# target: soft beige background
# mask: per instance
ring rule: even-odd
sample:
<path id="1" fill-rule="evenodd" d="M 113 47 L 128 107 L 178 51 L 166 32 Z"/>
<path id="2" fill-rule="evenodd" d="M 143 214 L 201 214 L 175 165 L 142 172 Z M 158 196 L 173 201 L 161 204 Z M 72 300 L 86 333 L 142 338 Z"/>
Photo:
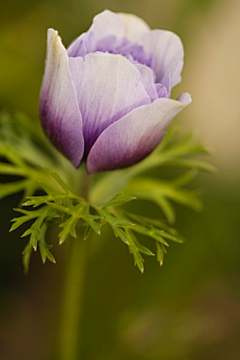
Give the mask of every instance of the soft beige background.
<path id="1" fill-rule="evenodd" d="M 240 1 L 235 0 L 217 2 L 203 21 L 199 34 L 191 39 L 191 50 L 187 60 L 187 66 L 184 73 L 184 84 L 186 89 L 191 88 L 191 92 L 193 97 L 193 102 L 187 111 L 184 117 L 193 129 L 195 129 L 213 151 L 214 159 L 222 172 L 222 176 L 240 176 Z"/>

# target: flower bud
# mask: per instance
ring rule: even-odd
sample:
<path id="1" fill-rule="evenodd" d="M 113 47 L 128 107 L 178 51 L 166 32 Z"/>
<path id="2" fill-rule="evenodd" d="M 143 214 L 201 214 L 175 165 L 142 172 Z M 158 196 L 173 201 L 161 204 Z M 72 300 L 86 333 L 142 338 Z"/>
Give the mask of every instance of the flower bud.
<path id="1" fill-rule="evenodd" d="M 55 146 L 77 167 L 85 160 L 88 173 L 123 168 L 134 164 L 142 160 L 152 152 L 162 139 L 168 127 L 175 115 L 187 106 L 191 101 L 190 95 L 186 93 L 182 94 L 178 100 L 171 99 L 171 89 L 181 81 L 181 73 L 183 65 L 183 46 L 178 36 L 171 32 L 162 30 L 151 30 L 143 20 L 133 15 L 127 14 L 116 14 L 110 11 L 104 11 L 95 17 L 89 31 L 79 36 L 66 50 L 56 30 L 48 29 L 47 57 L 40 101 L 40 115 L 43 127 L 47 135 Z"/>

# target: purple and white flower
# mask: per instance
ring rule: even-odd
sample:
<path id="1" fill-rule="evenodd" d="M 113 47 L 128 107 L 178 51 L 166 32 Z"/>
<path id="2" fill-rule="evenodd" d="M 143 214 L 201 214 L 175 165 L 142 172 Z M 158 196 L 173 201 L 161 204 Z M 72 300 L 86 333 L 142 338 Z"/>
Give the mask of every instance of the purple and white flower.
<path id="1" fill-rule="evenodd" d="M 182 94 L 178 100 L 171 99 L 171 89 L 181 81 L 181 73 L 183 65 L 183 48 L 180 38 L 170 31 L 158 30 L 151 30 L 143 20 L 134 15 L 128 14 L 117 14 L 110 11 L 104 11 L 95 17 L 89 31 L 78 37 L 66 51 L 56 30 L 48 29 L 48 36 L 47 57 L 40 102 L 40 116 L 44 130 L 55 146 L 77 167 L 85 159 L 88 172 L 93 173 L 105 170 L 118 169 L 132 165 L 140 161 L 150 154 L 160 142 L 174 116 L 188 105 L 191 101 L 190 95 L 186 93 Z"/>

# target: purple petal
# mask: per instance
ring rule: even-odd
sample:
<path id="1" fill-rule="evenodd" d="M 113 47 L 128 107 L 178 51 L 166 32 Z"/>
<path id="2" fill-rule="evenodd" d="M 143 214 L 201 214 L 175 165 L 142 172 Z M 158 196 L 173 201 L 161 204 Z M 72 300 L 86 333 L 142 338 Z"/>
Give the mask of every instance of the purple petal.
<path id="1" fill-rule="evenodd" d="M 175 34 L 169 31 L 159 30 L 152 30 L 142 36 L 138 43 L 143 46 L 145 51 L 148 56 L 152 56 L 152 67 L 156 74 L 157 82 L 163 83 L 166 78 L 166 72 L 170 69 L 171 77 L 171 88 L 178 84 L 181 80 L 181 73 L 183 65 L 183 55 L 184 55 L 182 43 L 179 37 Z"/>
<path id="2" fill-rule="evenodd" d="M 118 13 L 119 17 L 120 17 L 124 24 L 124 35 L 128 40 L 132 42 L 136 42 L 141 36 L 150 30 L 150 29 L 146 22 L 137 16 L 132 14 L 122 13 Z"/>
<path id="3" fill-rule="evenodd" d="M 70 58 L 70 69 L 77 93 L 79 105 L 83 121 L 83 129 L 85 144 L 85 154 L 87 154 L 93 144 L 102 131 L 114 122 L 118 120 L 135 108 L 144 105 L 149 104 L 151 101 L 141 82 L 141 76 L 138 70 L 125 58 L 120 55 L 116 55 L 98 52 L 93 54 L 88 54 L 83 58 Z"/>
<path id="4" fill-rule="evenodd" d="M 98 43 L 101 42 L 101 47 L 103 46 L 102 41 L 106 38 L 108 43 L 110 38 L 112 42 L 112 46 L 117 45 L 124 37 L 124 25 L 122 21 L 118 15 L 108 10 L 106 10 L 99 14 L 94 17 L 92 26 L 90 28 L 87 33 L 83 34 L 79 37 L 69 46 L 68 51 L 68 55 L 71 57 L 83 56 L 82 54 L 98 51 Z M 85 53 L 83 52 L 86 48 Z"/>
<path id="5" fill-rule="evenodd" d="M 87 169 L 90 174 L 101 171 L 108 170 L 112 170 L 126 167 L 134 164 L 140 161 L 150 154 L 159 143 L 163 137 L 171 121 L 177 113 L 184 109 L 188 104 L 174 100 L 161 98 L 149 105 L 143 106 L 134 110 L 121 119 L 110 126 L 100 135 L 91 149 L 87 159 Z M 187 96 L 183 98 L 186 100 Z"/>
<path id="6" fill-rule="evenodd" d="M 69 70 L 68 58 L 66 50 L 62 44 L 57 32 L 52 29 L 48 29 L 48 38 L 47 55 L 45 71 L 41 92 L 40 105 L 40 115 L 43 127 L 46 133 L 56 147 L 72 162 L 75 167 L 79 166 L 84 152 L 84 143 L 82 129 L 82 120 L 78 105 L 76 93 L 74 87 Z"/>
<path id="7" fill-rule="evenodd" d="M 146 55 L 144 50 L 143 47 L 138 44 L 134 43 L 135 44 L 128 42 L 126 39 L 125 41 L 114 49 L 111 43 L 111 46 L 113 50 L 109 52 L 112 52 L 116 54 L 120 54 L 126 57 L 132 62 L 141 64 L 146 65 L 151 68 L 152 62 L 152 58 Z"/>

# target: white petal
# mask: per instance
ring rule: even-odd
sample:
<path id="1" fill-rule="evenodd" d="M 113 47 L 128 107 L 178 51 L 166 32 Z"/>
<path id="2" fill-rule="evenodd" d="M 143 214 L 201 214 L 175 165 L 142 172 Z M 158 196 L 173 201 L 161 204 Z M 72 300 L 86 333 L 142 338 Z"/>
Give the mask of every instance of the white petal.
<path id="1" fill-rule="evenodd" d="M 95 40 L 98 41 L 106 37 L 111 36 L 116 36 L 117 39 L 121 39 L 124 35 L 124 25 L 121 20 L 117 14 L 111 11 L 107 10 L 106 10 L 101 13 L 95 16 L 93 20 L 93 24 L 89 30 L 90 31 L 94 34 Z"/>
<path id="2" fill-rule="evenodd" d="M 124 35 L 128 40 L 132 42 L 136 42 L 141 36 L 150 30 L 149 26 L 147 24 L 144 20 L 137 16 L 132 14 L 124 13 L 117 13 L 120 17 L 124 24 L 125 29 L 125 33 Z"/>

